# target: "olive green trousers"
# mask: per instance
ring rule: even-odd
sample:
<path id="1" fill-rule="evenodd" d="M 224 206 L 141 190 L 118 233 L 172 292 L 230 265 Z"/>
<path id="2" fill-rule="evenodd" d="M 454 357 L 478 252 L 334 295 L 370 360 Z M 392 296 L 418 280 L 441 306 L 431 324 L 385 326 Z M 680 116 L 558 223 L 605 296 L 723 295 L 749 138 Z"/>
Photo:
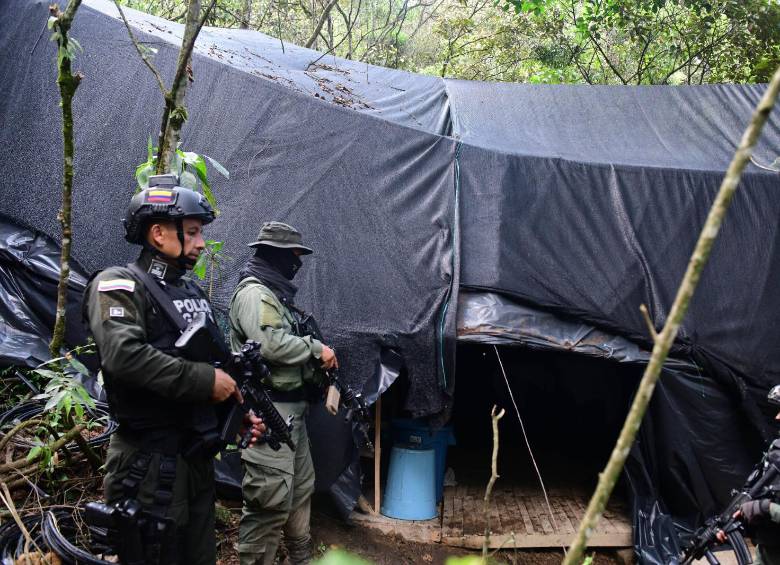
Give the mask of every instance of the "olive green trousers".
<path id="1" fill-rule="evenodd" d="M 292 438 L 296 446 L 294 453 L 286 444 L 275 452 L 266 443 L 243 450 L 242 457 L 245 472 L 243 480 L 243 509 L 239 532 L 239 553 L 241 565 L 272 565 L 283 533 L 290 562 L 294 565 L 306 565 L 311 555 L 310 518 L 310 505 L 314 487 L 314 470 L 305 423 L 307 402 L 283 403 L 274 403 L 285 420 L 290 414 L 294 415 Z"/>
<path id="2" fill-rule="evenodd" d="M 177 462 L 172 501 L 166 515 L 175 521 L 177 527 L 178 549 L 178 564 L 212 565 L 216 564 L 214 472 L 212 459 L 186 460 L 179 455 Z M 126 497 L 122 483 L 134 459 L 134 454 L 139 450 L 115 433 L 111 438 L 105 466 L 104 493 L 106 501 L 111 504 L 122 500 Z M 147 474 L 140 484 L 136 497 L 143 507 L 152 506 L 159 473 L 160 454 L 153 454 Z"/>

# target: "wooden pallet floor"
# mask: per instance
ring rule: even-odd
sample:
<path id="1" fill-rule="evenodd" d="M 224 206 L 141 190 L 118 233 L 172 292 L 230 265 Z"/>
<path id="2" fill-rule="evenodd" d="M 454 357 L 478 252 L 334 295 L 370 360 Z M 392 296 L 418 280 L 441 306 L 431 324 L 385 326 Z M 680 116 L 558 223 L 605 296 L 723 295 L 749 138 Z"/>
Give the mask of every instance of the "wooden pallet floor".
<path id="1" fill-rule="evenodd" d="M 587 506 L 589 493 L 571 488 L 553 489 L 548 492 L 550 505 L 550 510 L 540 490 L 519 486 L 498 486 L 493 490 L 490 517 L 490 548 L 539 548 L 569 546 Z M 442 526 L 441 539 L 442 544 L 472 548 L 483 547 L 485 523 L 483 506 L 484 486 L 466 485 L 446 487 L 441 509 Z M 632 527 L 628 509 L 620 503 L 609 505 L 589 543 L 593 547 L 630 547 L 632 543 Z"/>
<path id="2" fill-rule="evenodd" d="M 490 516 L 491 526 L 490 548 L 558 548 L 569 545 L 587 505 L 589 492 L 574 488 L 550 489 L 549 496 L 553 514 L 552 520 L 541 491 L 524 486 L 497 486 L 493 492 Z M 484 485 L 473 484 L 445 488 L 437 519 L 423 521 L 396 520 L 380 515 L 353 513 L 353 519 L 366 526 L 390 535 L 397 535 L 408 541 L 443 544 L 453 546 L 477 549 L 483 546 L 485 524 L 483 506 Z M 628 509 L 622 502 L 609 505 L 589 543 L 591 547 L 632 547 L 632 527 Z"/>

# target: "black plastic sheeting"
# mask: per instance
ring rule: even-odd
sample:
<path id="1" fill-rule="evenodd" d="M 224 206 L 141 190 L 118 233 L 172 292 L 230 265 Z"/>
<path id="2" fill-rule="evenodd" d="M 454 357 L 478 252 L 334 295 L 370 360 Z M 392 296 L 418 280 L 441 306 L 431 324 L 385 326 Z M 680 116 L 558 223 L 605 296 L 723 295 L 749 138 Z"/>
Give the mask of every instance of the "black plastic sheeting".
<path id="1" fill-rule="evenodd" d="M 34 367 L 50 359 L 49 344 L 54 324 L 60 266 L 60 246 L 47 236 L 22 226 L 0 215 L 0 366 L 12 365 Z M 72 260 L 66 311 L 66 344 L 82 344 L 86 339 L 85 330 L 81 322 L 80 303 L 86 280 L 78 262 Z"/>
<path id="2" fill-rule="evenodd" d="M 707 517 L 722 509 L 731 500 L 731 490 L 741 485 L 758 459 L 762 446 L 760 438 L 725 389 L 690 361 L 671 359 L 666 362 L 649 408 L 625 468 L 625 474 L 632 493 L 635 549 L 641 563 L 673 563 L 680 553 L 680 532 L 688 532 Z M 628 340 L 574 320 L 568 320 L 518 303 L 495 293 L 464 292 L 459 294 L 458 341 L 465 342 L 528 347 L 534 349 L 566 351 L 628 363 L 646 365 L 651 354 Z"/>

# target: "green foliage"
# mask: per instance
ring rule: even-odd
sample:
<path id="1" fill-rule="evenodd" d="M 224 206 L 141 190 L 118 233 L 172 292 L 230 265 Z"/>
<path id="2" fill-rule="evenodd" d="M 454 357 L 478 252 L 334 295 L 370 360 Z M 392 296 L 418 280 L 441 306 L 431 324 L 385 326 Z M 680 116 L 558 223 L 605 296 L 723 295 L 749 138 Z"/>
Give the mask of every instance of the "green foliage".
<path id="1" fill-rule="evenodd" d="M 58 56 L 57 63 L 59 67 L 64 59 L 74 60 L 77 52 L 84 52 L 80 44 L 75 38 L 69 37 L 65 38 L 59 26 L 59 19 L 54 16 L 49 16 L 47 23 L 47 28 L 52 30 L 49 40 L 57 42 L 58 48 Z"/>
<path id="2" fill-rule="evenodd" d="M 483 560 L 480 556 L 468 555 L 470 556 L 454 557 L 448 557 L 444 565 L 485 565 Z"/>
<path id="3" fill-rule="evenodd" d="M 217 213 L 219 213 L 216 200 L 211 187 L 208 176 L 207 160 L 217 172 L 226 178 L 229 178 L 229 173 L 226 168 L 211 157 L 192 152 L 187 152 L 178 147 L 171 162 L 171 173 L 178 176 L 180 185 L 201 192 Z M 136 167 L 135 175 L 138 185 L 138 190 L 149 188 L 149 177 L 155 174 L 157 161 L 157 148 L 152 145 L 151 135 L 147 142 L 147 160 Z"/>
<path id="4" fill-rule="evenodd" d="M 89 371 L 75 356 L 76 352 L 91 353 L 95 347 L 91 344 L 83 348 L 69 352 L 65 356 L 53 359 L 31 371 L 46 383 L 43 392 L 33 397 L 37 400 L 45 400 L 44 412 L 46 420 L 54 429 L 58 428 L 64 423 L 66 427 L 71 427 L 76 424 L 85 423 L 85 408 L 95 408 L 95 403 L 81 384 L 64 372 L 68 367 L 84 375 L 89 375 Z"/>
<path id="5" fill-rule="evenodd" d="M 199 257 L 193 269 L 193 274 L 201 280 L 205 280 L 208 274 L 213 282 L 215 268 L 221 275 L 221 268 L 223 263 L 230 260 L 231 258 L 221 253 L 223 242 L 212 240 L 205 240 L 206 247 Z"/>
<path id="6" fill-rule="evenodd" d="M 412 71 L 466 79 L 550 83 L 637 84 L 689 84 L 727 82 L 766 82 L 780 62 L 780 3 L 774 0 L 429 0 L 420 2 L 365 0 L 340 0 L 313 45 L 315 49 L 351 59 Z M 207 24 L 224 27 L 246 26 L 297 44 L 304 44 L 312 33 L 326 2 L 290 2 L 286 0 L 221 0 Z M 184 13 L 184 0 L 126 0 L 128 5 L 174 20 Z"/>
<path id="7" fill-rule="evenodd" d="M 339 549 L 329 550 L 322 558 L 316 560 L 313 565 L 371 565 L 370 562 Z"/>

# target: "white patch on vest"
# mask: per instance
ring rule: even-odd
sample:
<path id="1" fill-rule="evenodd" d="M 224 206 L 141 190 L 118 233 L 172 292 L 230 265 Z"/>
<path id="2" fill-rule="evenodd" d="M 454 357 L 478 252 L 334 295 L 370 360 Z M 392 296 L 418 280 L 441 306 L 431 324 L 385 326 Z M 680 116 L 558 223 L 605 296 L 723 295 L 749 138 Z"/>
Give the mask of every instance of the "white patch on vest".
<path id="1" fill-rule="evenodd" d="M 150 267 L 148 271 L 149 273 L 159 279 L 164 279 L 165 275 L 167 271 L 167 265 L 163 262 L 156 260 L 152 260 Z"/>
<path id="2" fill-rule="evenodd" d="M 123 290 L 129 292 L 134 292 L 135 286 L 135 281 L 128 279 L 113 279 L 111 280 L 105 280 L 99 281 L 97 290 L 100 292 L 106 292 L 118 290 Z"/>
<path id="3" fill-rule="evenodd" d="M 125 311 L 123 307 L 110 307 L 109 310 L 109 317 L 124 317 L 125 313 Z"/>
<path id="4" fill-rule="evenodd" d="M 192 299 L 177 299 L 173 300 L 173 303 L 186 322 L 191 322 L 194 314 L 200 312 L 205 312 L 212 321 L 214 321 L 211 308 L 207 299 L 203 298 L 198 299 L 194 298 Z"/>

